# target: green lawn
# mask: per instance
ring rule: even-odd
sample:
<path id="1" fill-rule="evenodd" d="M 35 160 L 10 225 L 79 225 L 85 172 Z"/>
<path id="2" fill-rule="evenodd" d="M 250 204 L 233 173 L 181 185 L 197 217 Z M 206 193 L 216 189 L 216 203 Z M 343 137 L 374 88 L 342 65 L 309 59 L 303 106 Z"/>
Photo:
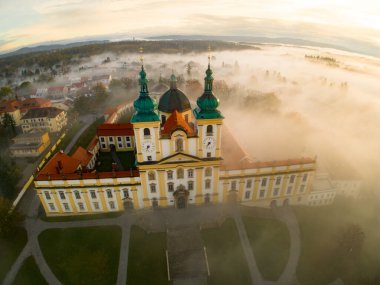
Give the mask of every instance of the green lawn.
<path id="1" fill-rule="evenodd" d="M 149 234 L 137 226 L 132 226 L 129 247 L 129 255 L 127 283 L 129 285 L 151 284 L 160 285 L 169 284 L 167 273 L 166 250 L 166 233 L 151 233 Z"/>
<path id="2" fill-rule="evenodd" d="M 360 284 L 379 284 L 380 276 L 380 208 L 375 199 L 366 198 L 366 199 L 357 200 L 339 199 L 333 205 L 313 208 L 307 207 L 296 207 L 295 212 L 298 218 L 300 224 L 301 238 L 301 255 L 297 271 L 298 279 L 302 285 L 325 285 L 339 277 L 348 285 Z M 338 244 L 337 237 L 343 228 L 349 224 L 357 224 L 361 226 L 365 234 L 365 238 L 362 250 L 359 254 L 341 257 L 337 252 Z M 377 275 L 377 283 L 375 281 Z"/>
<path id="3" fill-rule="evenodd" d="M 108 172 L 112 171 L 112 163 L 114 162 L 110 152 L 100 152 L 99 154 L 98 161 L 101 163 L 96 165 L 96 170 L 99 172 Z M 133 151 L 127 151 L 125 152 L 118 152 L 116 153 L 120 160 L 123 166 L 125 171 L 127 171 L 131 169 L 131 168 L 136 169 L 135 162 L 135 155 Z"/>
<path id="4" fill-rule="evenodd" d="M 202 230 L 202 237 L 206 247 L 210 272 L 210 276 L 208 284 L 223 285 L 237 284 L 242 285 L 252 283 L 243 250 L 241 246 L 238 232 L 234 220 L 228 219 L 221 227 Z"/>
<path id="5" fill-rule="evenodd" d="M 91 141 L 95 136 L 97 127 L 105 121 L 103 116 L 102 116 L 96 120 L 81 134 L 76 142 L 70 152 L 70 154 L 73 154 L 79 146 L 84 147 L 86 150 Z"/>
<path id="6" fill-rule="evenodd" d="M 272 280 L 274 281 L 278 279 L 283 271 L 288 261 L 290 245 L 290 236 L 287 227 L 284 223 L 274 219 L 243 217 L 243 220 L 250 243 L 259 269 L 262 275 L 265 280 Z"/>
<path id="7" fill-rule="evenodd" d="M 4 279 L 7 273 L 13 264 L 24 247 L 27 241 L 27 235 L 25 229 L 19 228 L 13 236 L 7 239 L 1 238 L 0 241 L 0 281 Z"/>
<path id="8" fill-rule="evenodd" d="M 35 259 L 31 256 L 25 260 L 25 261 L 17 275 L 15 280 L 13 284 L 16 285 L 43 285 L 48 284 L 45 280 L 36 264 Z"/>
<path id="9" fill-rule="evenodd" d="M 117 279 L 121 233 L 121 229 L 116 226 L 111 226 L 107 227 L 96 227 L 63 229 L 52 229 L 42 232 L 39 237 L 40 245 L 44 256 L 47 262 L 54 273 L 61 282 L 66 285 L 73 284 L 77 285 L 81 284 L 115 284 Z"/>

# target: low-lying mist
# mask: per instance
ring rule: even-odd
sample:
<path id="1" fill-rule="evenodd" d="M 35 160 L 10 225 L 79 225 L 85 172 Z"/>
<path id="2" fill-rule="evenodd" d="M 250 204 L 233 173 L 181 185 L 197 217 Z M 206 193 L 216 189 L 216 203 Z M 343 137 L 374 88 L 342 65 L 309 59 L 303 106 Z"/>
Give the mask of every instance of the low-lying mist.
<path id="1" fill-rule="evenodd" d="M 261 45 L 259 50 L 213 52 L 211 65 L 214 73 L 215 83 L 215 93 L 221 100 L 221 109 L 225 117 L 225 121 L 241 144 L 254 160 L 275 160 L 304 157 L 317 157 L 321 171 L 325 170 L 324 166 L 340 167 L 344 170 L 352 167 L 365 179 L 376 179 L 380 168 L 380 98 L 379 90 L 380 70 L 380 59 L 330 49 L 286 46 Z M 195 79 L 203 85 L 204 72 L 207 67 L 207 53 L 182 55 L 152 54 L 144 55 L 148 78 L 152 80 L 151 89 L 159 77 L 168 78 L 172 72 L 184 80 Z M 107 54 L 91 58 L 86 65 L 100 67 L 88 69 L 87 73 L 111 72 L 123 63 L 136 70 L 132 78 L 137 80 L 139 54 L 117 55 Z M 106 57 L 110 57 L 111 63 L 101 64 Z M 178 85 L 186 92 L 186 85 L 184 81 Z M 72 68 L 74 73 L 70 76 L 82 76 Z M 126 98 L 136 96 L 137 94 L 126 94 Z M 190 62 L 191 70 L 187 70 Z"/>

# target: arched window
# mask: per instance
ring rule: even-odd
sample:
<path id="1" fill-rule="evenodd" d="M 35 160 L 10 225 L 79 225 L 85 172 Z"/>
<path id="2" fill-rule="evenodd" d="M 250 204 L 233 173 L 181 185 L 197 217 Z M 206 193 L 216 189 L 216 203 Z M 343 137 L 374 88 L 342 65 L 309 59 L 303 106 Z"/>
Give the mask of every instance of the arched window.
<path id="1" fill-rule="evenodd" d="M 129 198 L 129 193 L 128 189 L 124 188 L 126 189 L 123 189 L 123 197 L 124 199 Z"/>
<path id="2" fill-rule="evenodd" d="M 184 170 L 182 168 L 178 168 L 180 169 L 177 169 L 177 178 L 179 179 L 184 178 Z"/>
<path id="3" fill-rule="evenodd" d="M 181 139 L 177 139 L 175 144 L 176 146 L 176 152 L 182 152 L 183 150 L 183 140 Z"/>
<path id="4" fill-rule="evenodd" d="M 150 129 L 148 128 L 144 128 L 143 133 L 144 131 L 144 136 L 150 136 Z"/>
<path id="5" fill-rule="evenodd" d="M 206 129 L 206 132 L 207 136 L 212 136 L 213 134 L 213 126 L 212 125 L 208 125 Z"/>
<path id="6" fill-rule="evenodd" d="M 205 172 L 205 176 L 212 176 L 212 168 L 208 167 L 209 168 L 206 168 Z"/>
<path id="7" fill-rule="evenodd" d="M 148 172 L 148 180 L 155 180 L 155 173 L 153 171 L 149 171 L 151 172 Z"/>

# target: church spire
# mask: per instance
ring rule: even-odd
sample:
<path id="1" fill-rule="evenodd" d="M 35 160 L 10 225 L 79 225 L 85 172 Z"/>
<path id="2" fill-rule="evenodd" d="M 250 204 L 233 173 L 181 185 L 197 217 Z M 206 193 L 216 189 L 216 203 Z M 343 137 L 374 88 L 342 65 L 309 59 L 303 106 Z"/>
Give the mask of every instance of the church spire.
<path id="1" fill-rule="evenodd" d="M 176 86 L 177 82 L 177 79 L 175 75 L 174 74 L 173 72 L 170 78 L 170 89 L 177 89 L 177 84 Z"/>
<path id="2" fill-rule="evenodd" d="M 197 106 L 199 107 L 194 110 L 195 117 L 198 119 L 210 119 L 223 118 L 223 116 L 217 108 L 219 105 L 219 100 L 213 93 L 213 81 L 214 79 L 212 75 L 211 62 L 211 49 L 209 45 L 208 66 L 206 73 L 206 77 L 203 79 L 205 80 L 204 93 L 197 100 Z"/>
<path id="3" fill-rule="evenodd" d="M 132 123 L 141 122 L 145 122 L 160 121 L 157 108 L 157 104 L 155 100 L 149 96 L 148 85 L 148 81 L 144 67 L 143 62 L 143 51 L 140 47 L 140 52 L 141 70 L 139 74 L 140 76 L 139 80 L 140 88 L 140 94 L 138 98 L 134 102 L 135 113 L 132 117 L 131 121 Z"/>

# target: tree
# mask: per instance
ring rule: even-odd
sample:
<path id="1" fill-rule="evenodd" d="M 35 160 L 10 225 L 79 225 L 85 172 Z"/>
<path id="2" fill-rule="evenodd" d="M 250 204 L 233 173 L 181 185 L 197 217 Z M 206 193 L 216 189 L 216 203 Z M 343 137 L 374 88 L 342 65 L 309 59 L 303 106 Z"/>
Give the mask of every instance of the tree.
<path id="1" fill-rule="evenodd" d="M 15 209 L 11 212 L 12 206 L 11 202 L 7 199 L 0 197 L 0 237 L 9 237 L 14 233 L 16 229 L 20 224 L 23 220 L 23 216 Z"/>
<path id="2" fill-rule="evenodd" d="M 9 159 L 9 157 L 0 157 L 0 194 L 8 198 L 12 198 L 15 196 L 16 192 L 16 186 L 18 183 L 21 176 L 20 170 L 17 166 L 13 160 Z"/>
<path id="3" fill-rule="evenodd" d="M 12 88 L 9 86 L 4 86 L 0 88 L 0 99 L 1 99 L 8 96 L 12 94 L 13 92 Z"/>
<path id="4" fill-rule="evenodd" d="M 359 254 L 362 248 L 363 243 L 365 238 L 365 235 L 363 230 L 361 226 L 356 224 L 350 224 L 348 225 L 342 229 L 338 236 L 338 248 L 344 256 L 355 256 Z"/>
<path id="5" fill-rule="evenodd" d="M 15 130 L 16 123 L 12 115 L 8 113 L 4 113 L 2 120 L 2 123 L 3 127 L 7 129 L 11 128 L 14 133 L 16 133 L 16 128 Z"/>
<path id="6" fill-rule="evenodd" d="M 108 95 L 107 89 L 106 88 L 102 83 L 98 83 L 97 85 L 92 88 L 92 90 L 95 96 L 95 101 L 96 99 L 97 103 L 100 103 L 105 101 Z"/>

